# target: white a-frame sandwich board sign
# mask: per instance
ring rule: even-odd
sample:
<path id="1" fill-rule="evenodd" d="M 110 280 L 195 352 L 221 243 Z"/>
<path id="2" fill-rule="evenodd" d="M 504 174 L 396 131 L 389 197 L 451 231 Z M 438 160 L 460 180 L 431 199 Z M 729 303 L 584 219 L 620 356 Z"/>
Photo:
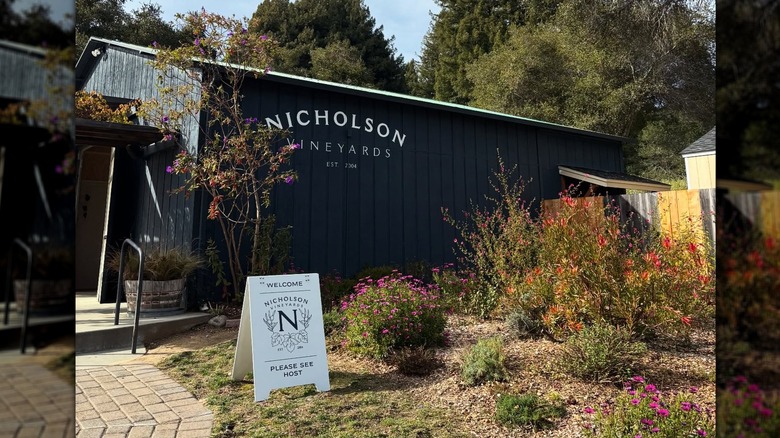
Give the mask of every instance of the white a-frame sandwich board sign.
<path id="1" fill-rule="evenodd" d="M 303 274 L 248 277 L 246 285 L 232 376 L 233 380 L 242 380 L 251 370 L 254 380 L 255 401 L 267 400 L 272 389 L 314 383 L 318 391 L 328 391 L 330 388 L 318 274 Z"/>

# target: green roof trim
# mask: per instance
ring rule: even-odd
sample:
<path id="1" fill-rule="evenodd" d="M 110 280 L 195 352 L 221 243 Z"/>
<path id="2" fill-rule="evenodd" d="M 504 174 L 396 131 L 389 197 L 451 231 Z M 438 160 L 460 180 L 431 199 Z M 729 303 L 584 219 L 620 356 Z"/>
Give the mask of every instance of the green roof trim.
<path id="1" fill-rule="evenodd" d="M 293 75 L 285 73 L 271 71 L 264 75 L 264 79 L 285 83 L 300 85 L 305 84 L 315 88 L 346 92 L 350 94 L 379 98 L 400 103 L 414 104 L 430 108 L 445 110 L 497 119 L 551 129 L 580 135 L 584 135 L 626 143 L 633 143 L 633 139 L 533 119 L 457 104 L 403 94 L 344 84 Z M 157 53 L 157 49 L 102 38 L 90 37 L 88 42 L 78 60 L 76 68 L 77 78 L 80 78 L 79 72 L 88 67 L 81 64 L 86 57 L 85 65 L 91 62 L 90 58 L 94 58 L 91 53 L 94 49 L 103 46 L 114 46 L 153 56 Z M 250 67 L 233 65 L 251 71 L 261 71 Z M 231 65 L 227 63 L 217 63 L 217 65 Z"/>

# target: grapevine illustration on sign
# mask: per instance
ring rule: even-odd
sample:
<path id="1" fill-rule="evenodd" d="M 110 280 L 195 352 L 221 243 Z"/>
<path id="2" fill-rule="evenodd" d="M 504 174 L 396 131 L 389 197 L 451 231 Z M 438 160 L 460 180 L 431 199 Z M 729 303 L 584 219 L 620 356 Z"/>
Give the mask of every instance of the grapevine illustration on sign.
<path id="1" fill-rule="evenodd" d="M 309 338 L 307 331 L 311 317 L 311 313 L 306 309 L 300 309 L 300 314 L 298 313 L 299 309 L 292 309 L 292 318 L 286 313 L 281 310 L 267 312 L 263 319 L 266 326 L 271 333 L 271 343 L 272 347 L 276 347 L 285 348 L 288 352 L 292 352 L 300 343 L 308 343 Z M 297 331 L 291 331 L 290 328 L 294 328 Z M 299 329 L 300 324 L 303 328 Z M 287 324 L 285 327 L 285 320 Z"/>

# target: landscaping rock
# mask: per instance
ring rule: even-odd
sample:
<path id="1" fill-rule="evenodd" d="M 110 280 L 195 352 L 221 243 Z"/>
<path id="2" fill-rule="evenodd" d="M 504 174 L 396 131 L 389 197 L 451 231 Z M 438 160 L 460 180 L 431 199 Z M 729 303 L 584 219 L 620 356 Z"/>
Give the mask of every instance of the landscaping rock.
<path id="1" fill-rule="evenodd" d="M 224 315 L 219 315 L 212 318 L 208 321 L 209 324 L 216 327 L 223 327 L 225 326 L 227 321 L 227 317 Z"/>

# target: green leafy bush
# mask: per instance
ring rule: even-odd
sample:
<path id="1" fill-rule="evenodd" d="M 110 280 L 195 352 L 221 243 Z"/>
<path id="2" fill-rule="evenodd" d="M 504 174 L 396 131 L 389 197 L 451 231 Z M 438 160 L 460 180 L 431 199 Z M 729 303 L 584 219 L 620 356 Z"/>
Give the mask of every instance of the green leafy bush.
<path id="1" fill-rule="evenodd" d="M 532 426 L 534 430 L 549 427 L 553 425 L 556 419 L 564 417 L 566 413 L 565 407 L 559 404 L 553 404 L 546 401 L 534 394 L 525 394 L 521 395 L 502 395 L 498 398 L 496 406 L 496 417 L 499 422 L 506 425 L 516 425 L 514 426 L 527 425 Z"/>
<path id="2" fill-rule="evenodd" d="M 442 361 L 433 350 L 422 347 L 407 347 L 393 353 L 392 361 L 395 365 L 400 373 L 405 375 L 422 376 L 428 375 L 443 365 Z"/>
<path id="3" fill-rule="evenodd" d="M 693 400 L 697 389 L 692 387 L 688 393 L 672 393 L 659 391 L 654 384 L 646 383 L 642 376 L 636 376 L 624 385 L 625 391 L 616 400 L 611 409 L 600 410 L 585 406 L 584 413 L 592 417 L 591 422 L 585 430 L 586 437 L 651 437 L 666 438 L 695 437 L 712 437 L 715 427 L 711 413 L 703 408 Z M 732 437 L 739 435 L 722 435 Z M 719 421 L 718 426 L 719 432 L 721 427 Z"/>
<path id="4" fill-rule="evenodd" d="M 325 335 L 330 335 L 334 333 L 339 331 L 344 328 L 344 323 L 340 314 L 337 309 L 334 309 L 323 313 L 323 319 L 324 331 Z"/>
<path id="5" fill-rule="evenodd" d="M 464 358 L 461 371 L 461 376 L 466 384 L 472 386 L 485 382 L 492 381 L 500 381 L 508 379 L 508 372 L 505 366 L 505 358 L 503 350 L 503 343 L 500 337 L 493 337 L 479 340 L 468 352 Z"/>
<path id="6" fill-rule="evenodd" d="M 358 354 L 375 358 L 385 358 L 392 349 L 407 347 L 441 345 L 444 341 L 444 329 L 446 321 L 445 309 L 441 305 L 437 288 L 428 286 L 410 276 L 403 276 L 397 272 L 377 280 L 369 278 L 356 285 L 353 292 L 341 305 L 342 320 L 345 324 L 345 347 Z"/>
<path id="7" fill-rule="evenodd" d="M 505 326 L 508 333 L 515 337 L 520 339 L 538 337 L 542 335 L 544 331 L 544 326 L 539 316 L 537 315 L 531 315 L 526 311 L 522 309 L 516 309 L 507 315 L 505 319 Z"/>
<path id="8" fill-rule="evenodd" d="M 586 327 L 569 337 L 564 344 L 560 359 L 560 365 L 567 373 L 580 378 L 600 383 L 618 382 L 631 375 L 639 360 L 646 351 L 645 343 L 633 341 L 631 335 L 627 330 L 613 327 L 607 324 L 600 323 Z"/>

